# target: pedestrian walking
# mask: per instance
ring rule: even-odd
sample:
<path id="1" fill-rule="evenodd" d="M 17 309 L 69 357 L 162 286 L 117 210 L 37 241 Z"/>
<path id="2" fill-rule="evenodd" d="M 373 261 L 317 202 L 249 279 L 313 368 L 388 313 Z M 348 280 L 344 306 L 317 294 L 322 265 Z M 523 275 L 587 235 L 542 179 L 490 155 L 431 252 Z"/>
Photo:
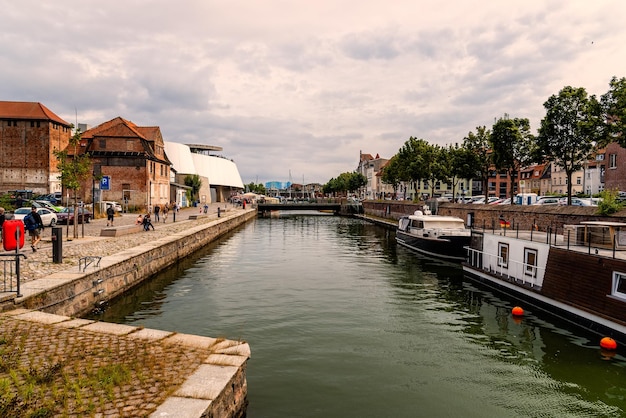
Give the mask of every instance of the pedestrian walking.
<path id="1" fill-rule="evenodd" d="M 163 222 L 165 223 L 167 219 L 169 210 L 168 204 L 166 203 L 163 208 Z"/>
<path id="2" fill-rule="evenodd" d="M 160 209 L 160 205 L 156 204 L 154 208 L 155 222 L 159 222 L 160 218 L 159 217 Z"/>
<path id="3" fill-rule="evenodd" d="M 113 226 L 115 213 L 115 209 L 114 209 L 113 205 L 109 205 L 106 210 L 107 218 L 107 226 Z"/>
<path id="4" fill-rule="evenodd" d="M 29 234 L 31 238 L 31 247 L 33 252 L 36 252 L 38 243 L 41 241 L 41 232 L 43 228 L 42 220 L 40 216 L 37 212 L 37 208 L 35 206 L 31 206 L 31 211 L 23 220 L 25 229 L 28 230 Z"/>

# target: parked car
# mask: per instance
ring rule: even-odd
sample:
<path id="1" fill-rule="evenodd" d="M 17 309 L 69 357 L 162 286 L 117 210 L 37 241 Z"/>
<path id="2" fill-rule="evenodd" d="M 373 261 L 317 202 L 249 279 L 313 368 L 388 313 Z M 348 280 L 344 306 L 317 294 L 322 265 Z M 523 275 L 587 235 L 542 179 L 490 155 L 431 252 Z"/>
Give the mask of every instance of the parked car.
<path id="1" fill-rule="evenodd" d="M 67 207 L 57 214 L 57 222 L 60 224 L 74 224 L 75 220 L 74 207 Z M 92 213 L 84 208 L 77 208 L 78 212 L 78 223 L 89 223 L 92 217 Z"/>
<path id="2" fill-rule="evenodd" d="M 52 227 L 56 225 L 58 221 L 56 213 L 52 210 L 48 208 L 41 207 L 37 208 L 37 213 L 41 216 L 43 225 Z M 31 211 L 31 207 L 23 207 L 15 210 L 14 213 L 14 219 L 19 220 L 23 220 Z"/>
<path id="3" fill-rule="evenodd" d="M 540 198 L 537 202 L 533 203 L 533 205 L 555 205 L 553 206 L 559 205 L 559 198 L 555 197 L 542 197 L 544 198 Z"/>
<path id="4" fill-rule="evenodd" d="M 101 212 L 105 213 L 109 206 L 113 206 L 114 210 L 119 213 L 120 213 L 124 210 L 123 209 L 120 203 L 113 201 L 101 201 L 100 204 Z"/>
<path id="5" fill-rule="evenodd" d="M 58 206 L 46 200 L 36 200 L 32 203 L 39 207 L 44 207 L 50 209 L 56 213 L 60 212 L 63 208 L 62 206 Z"/>
<path id="6" fill-rule="evenodd" d="M 575 197 L 571 197 L 571 206 L 591 206 L 588 201 Z M 567 198 L 568 197 L 564 197 L 559 199 L 559 203 L 557 203 L 561 206 L 565 206 L 568 205 Z"/>

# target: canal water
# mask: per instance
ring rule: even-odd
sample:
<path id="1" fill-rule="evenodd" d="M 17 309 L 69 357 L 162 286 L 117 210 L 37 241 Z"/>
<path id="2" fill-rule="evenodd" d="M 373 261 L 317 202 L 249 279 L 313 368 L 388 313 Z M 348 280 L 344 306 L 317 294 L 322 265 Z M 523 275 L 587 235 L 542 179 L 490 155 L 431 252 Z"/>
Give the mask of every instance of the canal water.
<path id="1" fill-rule="evenodd" d="M 395 232 L 355 219 L 331 216 L 294 215 L 285 217 L 257 219 L 212 244 L 202 252 L 118 300 L 101 316 L 102 320 L 201 335 L 247 340 L 253 352 L 247 368 L 249 418 L 275 417 L 614 417 L 626 415 L 626 360 L 621 352 L 612 356 L 598 349 L 599 338 L 560 322 L 528 306 L 522 320 L 515 320 L 509 312 L 517 302 L 464 279 L 461 268 L 419 256 L 395 244 Z"/>

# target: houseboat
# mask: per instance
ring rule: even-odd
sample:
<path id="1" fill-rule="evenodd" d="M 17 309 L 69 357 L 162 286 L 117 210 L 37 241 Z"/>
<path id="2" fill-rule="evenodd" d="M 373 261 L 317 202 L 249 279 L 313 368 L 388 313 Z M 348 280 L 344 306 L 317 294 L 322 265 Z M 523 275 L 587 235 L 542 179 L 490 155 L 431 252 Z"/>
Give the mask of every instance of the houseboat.
<path id="1" fill-rule="evenodd" d="M 504 229 L 488 231 L 473 230 L 467 260 L 462 264 L 465 276 L 494 288 L 519 300 L 520 306 L 524 303 L 546 311 L 576 325 L 626 344 L 626 223 L 592 221 L 574 225 L 565 225 L 561 234 L 533 230 L 527 231 L 517 231 Z"/>
<path id="2" fill-rule="evenodd" d="M 463 219 L 451 216 L 432 215 L 426 206 L 423 211 L 417 211 L 412 215 L 404 216 L 399 219 L 396 235 L 396 240 L 399 244 L 428 256 L 440 258 L 445 260 L 461 262 L 466 259 L 467 252 L 465 247 L 469 245 L 471 236 L 471 230 L 465 227 Z"/>

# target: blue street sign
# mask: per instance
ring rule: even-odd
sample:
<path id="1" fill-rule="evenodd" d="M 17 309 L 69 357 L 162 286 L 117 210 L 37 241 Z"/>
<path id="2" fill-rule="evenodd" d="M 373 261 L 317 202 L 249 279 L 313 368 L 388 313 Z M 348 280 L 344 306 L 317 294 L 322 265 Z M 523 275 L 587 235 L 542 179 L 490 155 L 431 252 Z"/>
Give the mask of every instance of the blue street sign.
<path id="1" fill-rule="evenodd" d="M 110 176 L 103 176 L 101 180 L 100 181 L 100 189 L 103 190 L 110 190 Z"/>

